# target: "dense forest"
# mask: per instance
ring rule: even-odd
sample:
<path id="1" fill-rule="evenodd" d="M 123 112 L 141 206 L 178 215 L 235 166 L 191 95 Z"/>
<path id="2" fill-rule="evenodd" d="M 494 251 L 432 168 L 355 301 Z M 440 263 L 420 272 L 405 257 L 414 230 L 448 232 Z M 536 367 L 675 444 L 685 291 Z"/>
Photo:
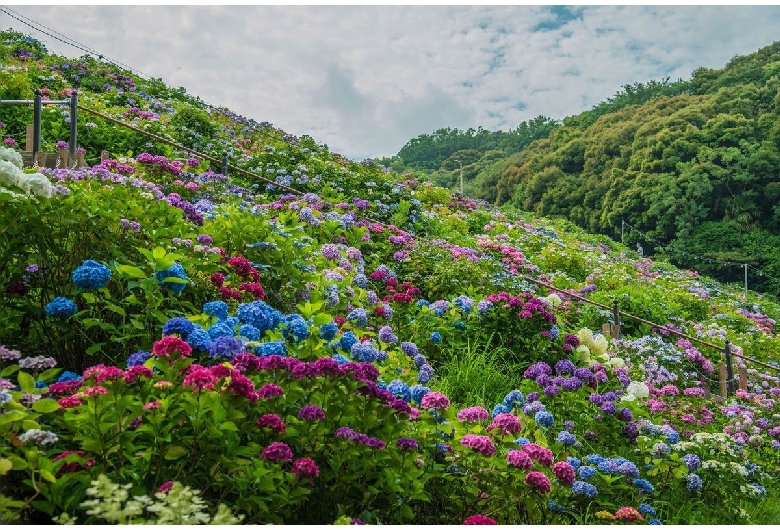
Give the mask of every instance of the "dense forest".
<path id="1" fill-rule="evenodd" d="M 750 288 L 780 293 L 780 208 L 776 203 L 780 193 L 780 48 L 777 42 L 747 56 L 734 57 L 722 70 L 698 68 L 688 80 L 650 82 L 624 86 L 614 97 L 581 114 L 564 119 L 560 124 L 546 118 L 536 139 L 507 158 L 492 151 L 482 154 L 469 151 L 471 165 L 464 164 L 464 193 L 497 205 L 508 205 L 545 216 L 565 218 L 586 229 L 642 245 L 646 253 L 666 253 L 677 265 L 694 269 L 726 281 L 743 281 L 745 263 L 750 269 Z M 436 183 L 456 189 L 460 168 L 450 157 L 429 174 Z M 398 155 L 425 144 L 436 137 L 422 136 L 408 143 Z M 433 164 L 444 155 L 437 151 Z"/>

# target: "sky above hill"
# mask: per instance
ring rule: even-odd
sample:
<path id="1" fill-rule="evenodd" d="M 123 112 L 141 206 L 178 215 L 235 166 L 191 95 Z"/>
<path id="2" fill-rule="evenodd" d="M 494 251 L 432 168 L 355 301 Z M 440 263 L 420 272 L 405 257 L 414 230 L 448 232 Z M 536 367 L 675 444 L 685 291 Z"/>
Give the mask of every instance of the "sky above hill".
<path id="1" fill-rule="evenodd" d="M 0 28 L 13 28 L 43 41 L 51 52 L 77 58 L 85 52 L 41 32 L 78 43 L 150 77 L 158 77 L 174 87 L 181 86 L 212 105 L 224 106 L 248 118 L 270 122 L 294 135 L 306 135 L 353 159 L 394 155 L 409 139 L 442 127 L 512 129 L 523 121 L 542 115 L 558 119 L 584 111 L 620 90 L 623 85 L 663 78 L 687 79 L 697 67 L 722 68 L 734 55 L 746 55 L 780 39 L 780 6 L 434 6 L 424 7 L 316 6 L 48 6 L 9 6 L 14 16 L 37 26 L 37 30 L 0 11 Z"/>

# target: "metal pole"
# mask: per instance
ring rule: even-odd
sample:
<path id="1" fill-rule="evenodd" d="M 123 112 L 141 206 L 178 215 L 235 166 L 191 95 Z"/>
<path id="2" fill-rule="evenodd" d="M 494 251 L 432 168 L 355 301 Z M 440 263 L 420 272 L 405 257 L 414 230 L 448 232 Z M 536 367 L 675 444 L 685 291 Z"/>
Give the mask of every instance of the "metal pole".
<path id="1" fill-rule="evenodd" d="M 747 300 L 748 292 L 748 264 L 744 264 L 744 281 L 745 297 Z"/>
<path id="2" fill-rule="evenodd" d="M 729 341 L 725 341 L 725 351 L 727 378 L 727 389 L 730 394 L 734 392 L 734 381 L 731 350 Z"/>
<path id="3" fill-rule="evenodd" d="M 34 107 L 33 148 L 33 157 L 40 151 L 41 143 L 41 133 L 42 111 L 42 97 L 39 89 L 35 89 L 34 92 L 35 96 L 33 101 Z"/>
<path id="4" fill-rule="evenodd" d="M 77 91 L 73 89 L 70 99 L 70 116 L 71 120 L 70 125 L 70 139 L 69 152 L 71 157 L 75 156 L 77 144 L 77 110 L 78 102 Z"/>
<path id="5" fill-rule="evenodd" d="M 617 298 L 613 298 L 613 321 L 614 325 L 619 325 L 621 324 L 620 319 L 620 314 L 619 309 L 618 302 Z"/>
<path id="6" fill-rule="evenodd" d="M 228 175 L 229 166 L 228 161 L 228 157 L 227 152 L 223 152 L 222 163 L 222 174 L 226 176 Z"/>

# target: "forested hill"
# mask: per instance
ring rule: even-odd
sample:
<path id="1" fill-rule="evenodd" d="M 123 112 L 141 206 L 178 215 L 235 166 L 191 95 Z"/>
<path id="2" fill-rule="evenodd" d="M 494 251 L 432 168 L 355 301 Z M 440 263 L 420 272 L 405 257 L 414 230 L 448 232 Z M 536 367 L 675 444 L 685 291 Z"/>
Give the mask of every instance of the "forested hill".
<path id="1" fill-rule="evenodd" d="M 695 268 L 724 280 L 741 280 L 741 269 L 720 262 L 745 263 L 765 272 L 751 280 L 753 287 L 778 289 L 775 277 L 780 277 L 780 210 L 777 206 L 780 190 L 780 45 L 775 43 L 747 56 L 734 58 L 723 70 L 699 68 L 685 84 L 685 93 L 655 98 L 641 105 L 627 105 L 591 120 L 592 111 L 568 119 L 545 139 L 538 141 L 505 162 L 483 181 L 477 196 L 497 204 L 511 203 L 519 208 L 554 217 L 564 217 L 591 231 L 619 237 L 623 220 L 642 232 L 629 231 L 628 237 L 641 241 L 647 250 L 650 246 L 649 237 L 671 247 L 670 256 L 678 265 Z"/>

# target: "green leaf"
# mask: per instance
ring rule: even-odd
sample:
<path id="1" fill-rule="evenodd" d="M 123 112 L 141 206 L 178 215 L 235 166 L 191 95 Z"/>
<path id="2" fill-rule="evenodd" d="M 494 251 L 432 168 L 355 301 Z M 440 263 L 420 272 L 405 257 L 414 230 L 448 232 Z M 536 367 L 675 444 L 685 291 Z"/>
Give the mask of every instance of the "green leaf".
<path id="1" fill-rule="evenodd" d="M 24 372 L 19 371 L 17 378 L 20 387 L 22 391 L 31 394 L 34 392 L 35 386 L 35 379 L 30 375 Z"/>
<path id="2" fill-rule="evenodd" d="M 9 459 L 5 458 L 0 458 L 0 476 L 3 475 L 7 474 L 13 467 L 13 463 Z"/>
<path id="3" fill-rule="evenodd" d="M 184 284 L 188 283 L 188 280 L 185 280 L 178 277 L 170 276 L 172 277 L 167 277 L 163 279 L 161 283 L 167 282 L 170 283 L 177 283 Z"/>
<path id="4" fill-rule="evenodd" d="M 41 373 L 38 377 L 38 381 L 46 381 L 55 376 L 63 369 L 59 368 L 51 368 Z"/>
<path id="5" fill-rule="evenodd" d="M 221 431 L 230 431 L 234 432 L 238 431 L 238 427 L 231 421 L 226 421 L 222 423 L 221 423 L 219 427 Z"/>
<path id="6" fill-rule="evenodd" d="M 52 483 L 56 482 L 56 479 L 54 475 L 49 471 L 41 469 L 40 472 L 41 477 L 48 481 Z"/>
<path id="7" fill-rule="evenodd" d="M 159 260 L 165 256 L 166 252 L 164 248 L 159 246 L 152 251 L 152 256 L 155 260 Z"/>
<path id="8" fill-rule="evenodd" d="M 185 456 L 189 452 L 183 447 L 174 445 L 169 447 L 164 457 L 167 460 L 175 460 Z"/>
<path id="9" fill-rule="evenodd" d="M 96 343 L 86 349 L 86 354 L 89 355 L 93 355 L 101 350 L 102 346 L 106 343 Z"/>
<path id="10" fill-rule="evenodd" d="M 147 274 L 142 270 L 140 268 L 128 265 L 121 265 L 117 267 L 118 272 L 124 276 L 132 278 L 143 279 L 147 277 Z"/>
<path id="11" fill-rule="evenodd" d="M 1 415 L 0 416 L 0 425 L 8 424 L 21 419 L 25 418 L 26 415 L 25 412 L 18 410 L 11 410 Z"/>
<path id="12" fill-rule="evenodd" d="M 412 509 L 406 504 L 403 504 L 400 508 L 400 513 L 403 518 L 411 520 L 414 519 L 414 513 Z"/>
<path id="13" fill-rule="evenodd" d="M 9 455 L 8 459 L 11 461 L 13 466 L 12 469 L 17 471 L 26 469 L 28 466 L 28 462 L 24 459 L 16 455 Z"/>
<path id="14" fill-rule="evenodd" d="M 57 401 L 53 399 L 46 398 L 37 401 L 32 405 L 32 409 L 37 412 L 44 413 L 50 413 L 55 411 L 61 408 Z"/>

